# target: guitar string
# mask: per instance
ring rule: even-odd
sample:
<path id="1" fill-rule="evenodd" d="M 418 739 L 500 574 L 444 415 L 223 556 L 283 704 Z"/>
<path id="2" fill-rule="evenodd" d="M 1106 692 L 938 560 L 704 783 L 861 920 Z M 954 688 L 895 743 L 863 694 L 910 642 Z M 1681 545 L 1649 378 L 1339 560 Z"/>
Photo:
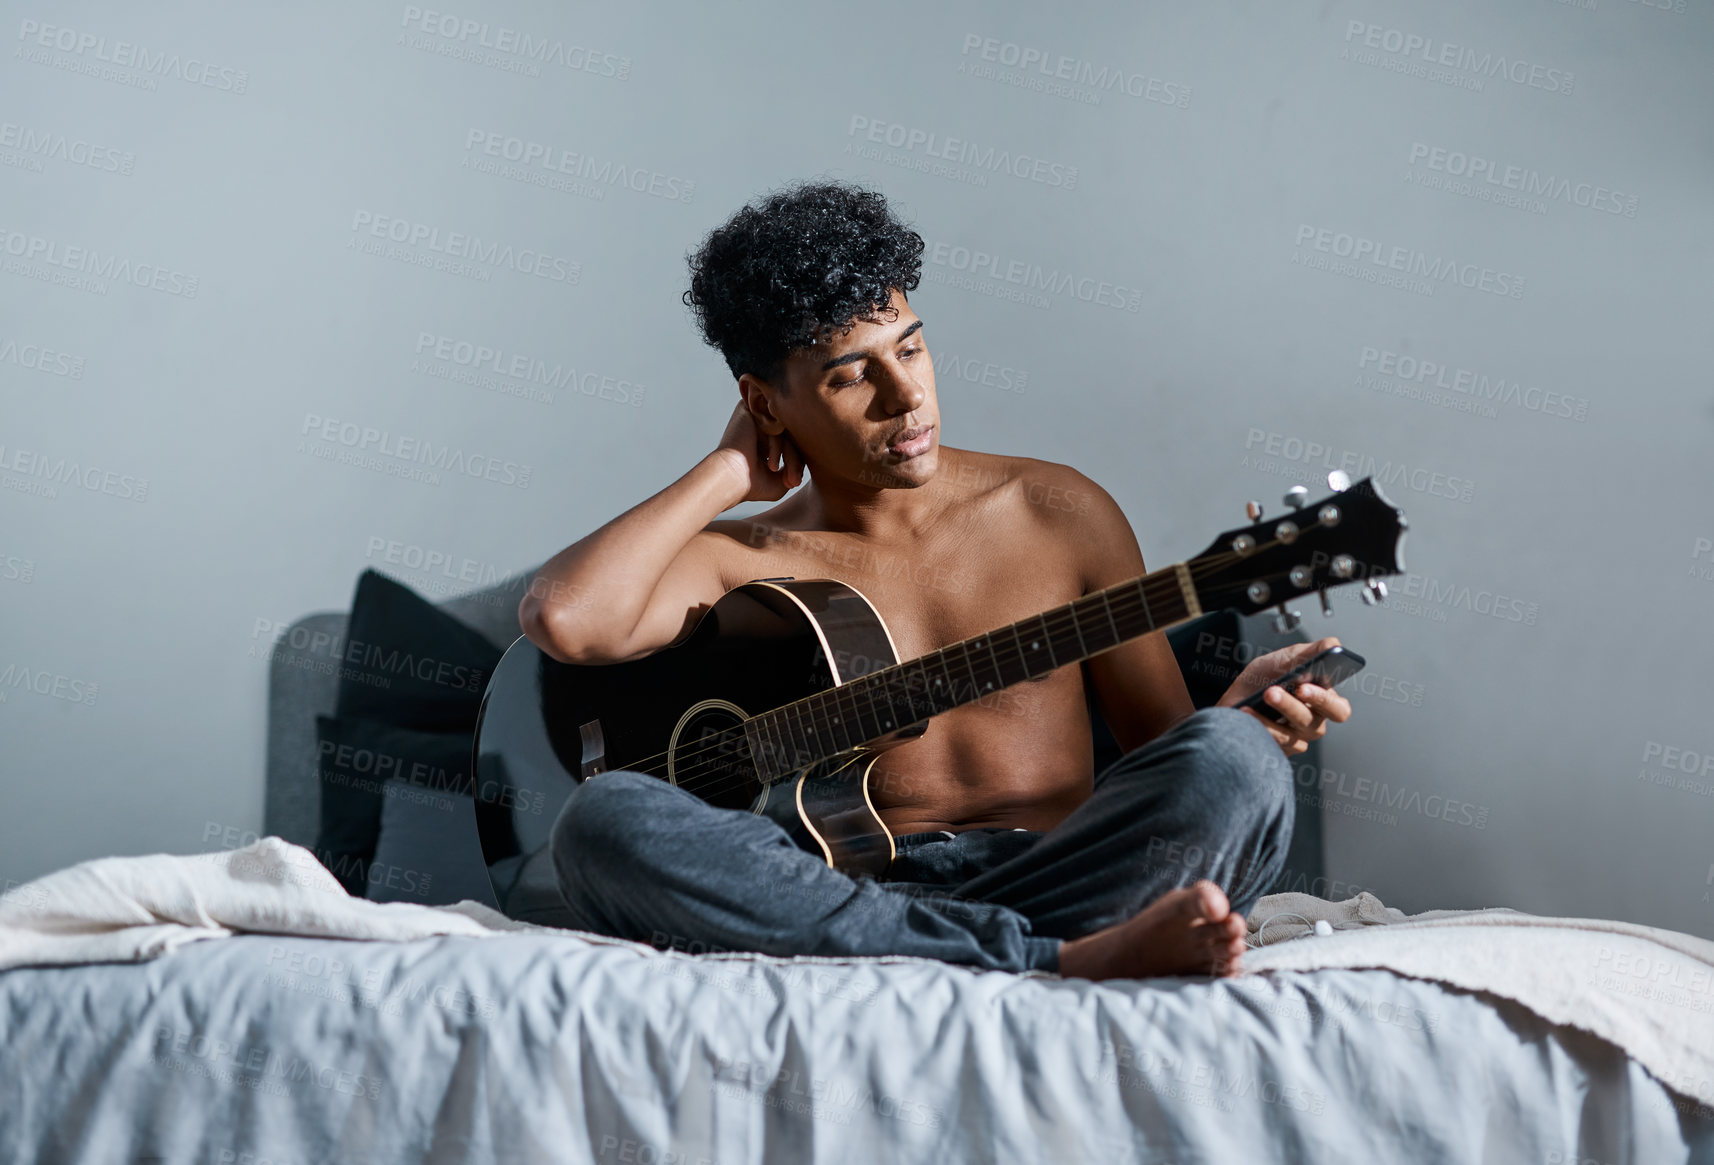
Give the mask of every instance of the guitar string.
<path id="1" fill-rule="evenodd" d="M 660 763 L 670 757 L 675 768 L 689 767 L 694 777 L 697 768 L 706 766 L 695 763 L 698 758 L 712 752 L 725 752 L 735 757 L 739 756 L 732 747 L 739 741 L 747 741 L 747 737 L 742 734 L 741 722 L 720 734 L 724 736 L 738 729 L 738 735 L 729 738 L 732 744 L 718 743 L 674 754 L 669 751 L 658 752 L 624 767 L 663 779 L 666 774 L 660 770 Z M 1195 565 L 1184 563 L 1192 578 L 1205 577 L 1214 571 L 1224 569 L 1234 561 L 1250 557 L 1279 543 L 1277 539 L 1257 546 L 1246 555 L 1228 551 L 1199 560 L 1193 560 Z M 729 778 L 714 776 L 706 784 L 706 788 L 693 787 L 682 778 L 676 783 L 704 799 L 744 788 L 760 779 L 752 772 Z M 1078 600 L 1061 607 L 1068 613 L 1058 617 L 1054 623 L 1047 623 L 1044 619 L 1045 635 L 1051 639 L 1068 628 L 1075 631 L 1079 624 L 1078 616 L 1071 609 Z M 1162 568 L 1161 575 L 1152 585 L 1164 595 L 1179 590 L 1175 567 Z M 1146 584 L 1138 587 L 1135 594 L 1122 594 L 1119 599 L 1123 603 L 1131 603 L 1141 600 L 1145 614 L 1149 610 L 1145 592 L 1149 589 Z M 868 696 L 869 711 L 876 711 L 876 692 Z M 1300 536 L 1319 527 L 1322 523 L 1318 521 L 1300 530 Z M 752 753 L 742 756 L 743 761 L 753 764 L 758 759 Z M 943 651 L 969 641 L 959 641 L 936 651 Z M 892 666 L 901 667 L 914 661 L 907 660 Z M 836 692 L 845 685 L 838 685 L 827 691 Z M 989 638 L 990 632 L 972 639 Z M 764 716 L 780 709 L 770 709 Z M 1109 599 L 1107 604 L 1110 608 L 1113 601 Z M 768 784 L 776 782 L 762 782 Z"/>
<path id="2" fill-rule="evenodd" d="M 759 780 L 757 775 L 753 771 L 736 774 L 730 778 L 711 773 L 706 781 L 698 782 L 694 785 L 685 779 L 680 779 L 677 783 L 694 794 L 705 799 L 746 788 Z M 696 763 L 698 758 L 710 752 L 725 752 L 737 756 L 735 746 L 741 741 L 747 742 L 748 738 L 742 732 L 738 725 L 733 727 L 738 730 L 737 736 L 730 735 L 733 730 L 729 729 L 720 734 L 725 740 L 715 744 L 694 749 L 672 757 L 674 768 L 683 767 L 690 769 L 690 776 L 694 778 L 699 768 L 706 769 L 707 765 Z M 1168 594 L 1179 590 L 1176 570 L 1172 567 L 1164 569 L 1154 583 L 1139 586 L 1134 594 L 1121 594 L 1119 600 L 1121 604 L 1132 604 L 1141 601 L 1144 614 L 1148 612 L 1147 592 L 1151 587 L 1161 594 Z M 1194 566 L 1186 565 L 1191 577 L 1204 576 L 1217 569 L 1223 569 L 1232 560 L 1245 558 L 1251 555 L 1240 555 L 1234 552 L 1224 552 L 1200 561 L 1200 565 Z M 1061 616 L 1053 623 L 1044 622 L 1044 627 L 1048 628 L 1045 635 L 1051 640 L 1069 627 L 1075 631 L 1078 627 L 1080 622 L 1073 608 L 1076 601 L 1072 604 L 1067 604 L 1062 608 L 1067 613 Z M 655 762 L 670 755 L 667 751 L 645 758 L 626 767 L 660 778 L 666 774 L 643 766 L 650 762 Z M 869 711 L 876 711 L 876 692 L 868 696 Z M 746 754 L 742 759 L 753 766 L 757 758 L 753 754 Z M 1251 551 L 1252 556 L 1259 550 L 1272 546 L 1276 543 L 1271 541 Z M 1321 524 L 1318 522 L 1305 529 L 1312 530 Z M 1110 611 L 1113 606 L 1110 599 L 1106 602 Z M 912 661 L 902 661 L 897 666 L 903 666 Z M 990 633 L 972 639 L 988 638 Z M 837 692 L 839 685 L 829 691 Z M 859 726 L 861 729 L 861 712 L 859 718 Z M 959 646 L 952 643 L 948 648 Z M 828 759 L 839 754 L 834 752 Z M 799 769 L 807 766 L 795 766 Z M 773 784 L 764 780 L 764 784 Z M 968 647 L 965 654 L 968 658 Z M 773 708 L 770 712 L 779 711 Z M 972 641 L 959 641 L 965 643 Z M 936 649 L 942 651 L 947 649 Z"/>
<path id="3" fill-rule="evenodd" d="M 742 733 L 741 723 L 721 732 L 721 736 L 728 736 L 731 743 L 719 743 L 700 747 L 675 754 L 669 749 L 637 760 L 625 766 L 629 770 L 637 771 L 659 778 L 665 778 L 665 771 L 660 771 L 661 763 L 671 758 L 674 768 L 688 767 L 693 771 L 700 767 L 707 767 L 697 763 L 699 758 L 714 752 L 723 752 L 738 757 L 732 746 L 741 740 L 748 744 L 748 738 Z M 1275 539 L 1259 545 L 1246 554 L 1226 551 L 1184 564 L 1193 579 L 1204 577 L 1215 571 L 1224 569 L 1233 562 L 1247 558 L 1281 543 Z M 1141 578 L 1135 594 L 1123 594 L 1118 598 L 1121 603 L 1131 604 L 1141 601 L 1144 613 L 1148 612 L 1147 593 L 1151 585 L 1164 595 L 1179 591 L 1176 568 L 1179 563 L 1163 569 L 1160 576 L 1153 584 L 1142 583 Z M 688 785 L 682 777 L 677 783 L 694 794 L 705 799 L 742 788 L 759 781 L 758 775 L 750 773 L 731 778 L 714 777 L 708 784 L 708 788 L 699 788 Z M 1081 622 L 1074 608 L 1079 599 L 1061 606 L 1065 614 L 1059 616 L 1052 622 L 1043 619 L 1044 635 L 1051 640 L 1067 629 L 1077 632 Z M 980 639 L 987 639 L 993 636 L 991 632 L 971 639 L 959 641 L 936 650 L 935 654 Z M 867 695 L 868 712 L 877 712 L 877 697 L 883 693 L 871 692 Z M 1298 537 L 1320 527 L 1322 523 L 1319 519 L 1314 523 L 1301 529 Z M 926 655 L 899 662 L 891 667 L 902 667 L 926 657 Z M 759 758 L 746 752 L 741 759 L 752 764 Z M 847 685 L 841 684 L 827 690 L 827 693 L 836 693 Z M 1113 607 L 1113 599 L 1108 599 L 1105 604 L 1110 611 Z M 771 709 L 758 716 L 773 714 L 780 709 Z M 801 701 L 793 701 L 780 707 L 788 707 Z M 861 728 L 861 710 L 859 716 L 859 728 Z M 1019 620 L 1007 627 L 1015 627 Z M 834 753 L 824 760 L 839 755 Z M 858 677 L 849 683 L 865 677 Z M 749 716 L 746 720 L 758 718 Z M 734 729 L 738 735 L 732 736 Z M 997 627 L 996 631 L 1005 629 Z M 966 646 L 966 657 L 969 650 Z M 1069 666 L 1069 663 L 1060 666 Z"/>
<path id="4" fill-rule="evenodd" d="M 658 753 L 625 766 L 628 769 L 639 771 L 651 776 L 664 777 L 665 773 L 659 769 L 658 763 L 671 755 L 675 768 L 690 768 L 694 771 L 697 767 L 706 767 L 694 763 L 700 757 L 712 752 L 727 752 L 733 759 L 743 762 L 753 762 L 756 758 L 750 754 L 740 754 L 731 746 L 748 739 L 742 734 L 741 723 L 723 731 L 727 733 L 737 732 L 731 739 L 732 744 L 720 743 L 704 746 L 674 754 L 667 752 Z M 687 782 L 686 778 L 680 777 L 676 783 L 699 796 L 706 798 L 726 792 L 734 791 L 760 779 L 754 773 L 746 775 L 742 774 L 730 779 L 715 776 L 708 782 L 706 789 Z M 870 692 L 866 697 L 867 708 L 860 711 L 858 722 L 860 728 L 864 712 L 871 714 L 875 719 L 880 720 L 880 709 L 891 701 L 878 702 L 886 693 L 885 687 L 877 691 Z M 1049 628 L 1042 636 L 1050 640 L 1057 638 L 1061 632 L 1076 625 L 1077 621 L 1075 616 L 1061 617 L 1056 624 L 1045 624 Z M 1156 598 L 1179 591 L 1176 580 L 1165 579 L 1158 579 L 1155 585 L 1160 588 Z M 1140 596 L 1134 597 L 1120 596 L 1119 604 L 1130 603 L 1134 604 Z M 817 694 L 834 694 L 847 685 L 841 684 Z M 920 656 L 892 666 L 903 667 L 926 657 Z M 1109 606 L 1114 607 L 1121 618 L 1125 617 L 1124 609 L 1109 601 Z M 1047 669 L 1049 671 L 1056 670 L 1060 666 L 1071 666 L 1069 662 Z M 1141 608 L 1145 613 L 1148 609 L 1148 605 L 1145 599 Z M 960 641 L 946 647 L 955 647 L 967 641 Z M 850 684 L 867 677 L 856 677 Z M 987 634 L 972 639 L 990 638 Z M 775 712 L 779 709 L 770 709 L 769 712 Z M 1129 638 L 1139 638 L 1140 634 Z M 1120 642 L 1129 642 L 1128 638 Z M 835 753 L 829 757 L 840 755 Z M 1167 583 L 1171 586 L 1161 586 Z M 1140 633 L 1145 635 L 1150 632 Z M 944 651 L 944 648 L 936 651 Z"/>

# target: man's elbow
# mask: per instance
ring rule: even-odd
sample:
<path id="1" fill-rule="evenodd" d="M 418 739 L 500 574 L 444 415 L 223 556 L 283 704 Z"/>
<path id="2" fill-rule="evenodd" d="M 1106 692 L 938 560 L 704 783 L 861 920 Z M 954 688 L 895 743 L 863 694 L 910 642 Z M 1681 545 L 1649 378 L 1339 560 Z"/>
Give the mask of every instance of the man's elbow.
<path id="1" fill-rule="evenodd" d="M 518 617 L 522 633 L 542 652 L 558 662 L 568 664 L 584 664 L 608 662 L 615 658 L 615 645 L 600 641 L 591 634 L 587 623 L 576 618 L 576 611 L 543 599 L 532 589 L 520 602 Z"/>

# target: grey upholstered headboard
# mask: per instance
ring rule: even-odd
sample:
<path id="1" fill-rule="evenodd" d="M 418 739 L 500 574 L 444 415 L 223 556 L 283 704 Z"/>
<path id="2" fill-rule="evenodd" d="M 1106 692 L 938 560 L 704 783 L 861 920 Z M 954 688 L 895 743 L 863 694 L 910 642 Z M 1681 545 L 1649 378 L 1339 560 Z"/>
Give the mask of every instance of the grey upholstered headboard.
<path id="1" fill-rule="evenodd" d="M 348 614 L 340 612 L 318 612 L 300 618 L 276 640 L 270 665 L 264 832 L 307 847 L 314 844 L 319 822 L 319 785 L 315 760 L 317 715 L 333 715 L 338 685 L 335 649 L 344 637 Z M 531 568 L 484 589 L 445 600 L 437 605 L 504 649 L 522 633 L 517 622 L 517 607 L 535 571 Z"/>

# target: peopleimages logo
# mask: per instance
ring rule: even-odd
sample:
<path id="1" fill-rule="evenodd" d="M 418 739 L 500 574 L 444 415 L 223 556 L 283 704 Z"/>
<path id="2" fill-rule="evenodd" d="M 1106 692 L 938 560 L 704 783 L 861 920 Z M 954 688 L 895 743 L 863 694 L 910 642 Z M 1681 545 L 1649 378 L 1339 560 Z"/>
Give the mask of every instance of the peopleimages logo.
<path id="1" fill-rule="evenodd" d="M 7 337 L 0 340 L 0 363 L 6 363 L 43 373 L 75 380 L 83 378 L 87 358 L 80 355 L 74 355 L 32 343 L 21 343 L 15 338 Z"/>
<path id="2" fill-rule="evenodd" d="M 421 247 L 438 256 L 517 271 L 555 282 L 574 284 L 580 279 L 581 263 L 538 250 L 521 248 L 457 231 L 444 231 L 438 226 L 358 209 L 354 214 L 350 228 L 354 235 L 363 234 L 406 247 Z"/>
<path id="3" fill-rule="evenodd" d="M 1485 80 L 1503 80 L 1522 86 L 1568 95 L 1573 92 L 1574 74 L 1566 71 L 1421 35 L 1359 20 L 1348 20 L 1344 38 L 1347 46 L 1340 57 L 1403 73 L 1455 84 L 1474 80 L 1478 84 L 1459 86 L 1477 88 Z M 1386 54 L 1384 58 L 1366 59 L 1361 51 L 1367 49 Z M 1377 58 L 1377 54 L 1371 51 L 1366 57 Z"/>
<path id="4" fill-rule="evenodd" d="M 307 412 L 299 433 L 324 444 L 318 446 L 300 440 L 299 451 L 328 460 L 334 460 L 438 485 L 440 471 L 518 487 L 529 488 L 532 466 L 467 451 L 454 446 L 412 436 L 403 436 L 381 429 Z"/>
<path id="5" fill-rule="evenodd" d="M 1050 307 L 1049 295 L 1060 295 L 1118 310 L 1140 313 L 1142 290 L 1073 273 L 964 246 L 937 242 L 929 246 L 926 256 L 931 264 L 943 271 L 925 270 L 928 281 L 957 286 L 1000 298 L 1012 299 L 1042 308 Z"/>
<path id="6" fill-rule="evenodd" d="M 80 245 L 68 245 L 46 237 L 0 226 L 0 256 L 18 260 L 18 268 L 13 273 L 44 276 L 59 283 L 61 274 L 73 272 L 102 281 L 120 282 L 185 298 L 196 298 L 199 287 L 198 277 L 156 264 L 137 263 L 112 253 Z M 78 281 L 82 289 L 106 293 L 106 284 Z M 8 262 L 6 270 L 14 270 Z"/>
<path id="7" fill-rule="evenodd" d="M 607 188 L 616 187 L 671 201 L 690 202 L 695 182 L 642 167 L 636 167 L 518 137 L 472 128 L 467 131 L 465 143 L 466 157 L 460 166 L 602 199 Z"/>
<path id="8" fill-rule="evenodd" d="M 517 58 L 516 64 L 527 66 L 531 75 L 539 75 L 541 64 L 555 65 L 569 72 L 581 72 L 621 80 L 629 79 L 632 62 L 630 57 L 608 52 L 600 52 L 585 46 L 443 12 L 406 5 L 400 23 L 402 28 L 440 38 L 445 47 L 471 52 L 475 49 L 485 49 Z"/>
<path id="9" fill-rule="evenodd" d="M 147 501 L 149 480 L 64 458 L 0 444 L 0 487 L 51 497 L 58 497 L 57 485 L 73 485 L 88 491 L 139 502 Z"/>
<path id="10" fill-rule="evenodd" d="M 1352 480 L 1371 476 L 1380 487 L 1394 486 L 1467 503 L 1473 500 L 1474 481 L 1390 459 L 1382 461 L 1370 455 L 1341 450 L 1320 442 L 1252 427 L 1247 431 L 1241 467 L 1307 480 L 1312 471 L 1344 471 Z"/>
<path id="11" fill-rule="evenodd" d="M 1407 571 L 1394 585 L 1395 593 L 1404 600 L 1414 599 L 1493 618 L 1503 621 L 1535 626 L 1539 616 L 1539 604 L 1535 601 L 1486 589 L 1448 582 L 1432 576 Z"/>
<path id="12" fill-rule="evenodd" d="M 1417 390 L 1437 390 L 1481 404 L 1496 405 L 1511 404 L 1527 412 L 1582 422 L 1588 418 L 1589 400 L 1523 383 L 1519 380 L 1489 375 L 1437 361 L 1368 346 L 1360 350 L 1358 385 L 1409 397 L 1418 395 Z M 1430 403 L 1445 404 L 1430 394 L 1424 398 Z M 1374 375 L 1365 376 L 1361 373 L 1378 374 L 1386 380 L 1377 382 Z M 1491 407 L 1482 415 L 1497 415 Z"/>
<path id="13" fill-rule="evenodd" d="M 1477 155 L 1417 141 L 1410 144 L 1407 180 L 1424 186 L 1467 195 L 1486 201 L 1495 201 L 1544 214 L 1547 202 L 1556 202 L 1629 218 L 1637 216 L 1638 196 L 1595 184 L 1542 173 L 1535 169 L 1500 162 Z M 1418 178 L 1414 169 L 1421 164 L 1431 173 Z"/>
<path id="14" fill-rule="evenodd" d="M 100 685 L 43 669 L 36 669 L 8 661 L 0 674 L 0 699 L 8 689 L 20 689 L 73 703 L 95 705 Z"/>
<path id="15" fill-rule="evenodd" d="M 132 175 L 136 159 L 133 153 L 58 132 L 6 121 L 0 123 L 0 150 L 15 151 L 18 158 L 33 162 L 30 168 L 40 172 L 40 160 L 55 160 L 100 171 Z M 0 153 L 0 164 L 5 164 L 6 155 Z"/>
<path id="16" fill-rule="evenodd" d="M 642 406 L 646 386 L 629 380 L 600 374 L 559 361 L 551 363 L 537 358 L 462 339 L 423 331 L 418 333 L 411 370 L 435 377 L 466 383 L 501 393 L 552 404 L 555 398 L 549 388 L 638 407 Z"/>
<path id="17" fill-rule="evenodd" d="M 1069 191 L 1076 188 L 1079 172 L 1076 166 L 1046 159 L 920 128 L 854 114 L 848 125 L 848 136 L 903 152 L 927 163 L 947 163 L 951 167 L 969 169 L 979 174 L 1002 174 Z M 847 153 L 861 148 L 861 143 L 847 143 Z M 898 159 L 909 168 L 914 168 L 907 159 Z M 873 160 L 890 161 L 884 155 Z"/>
<path id="18" fill-rule="evenodd" d="M 142 73 L 150 78 L 165 77 L 236 94 L 245 94 L 249 75 L 247 71 L 212 64 L 198 58 L 152 51 L 146 46 L 122 40 L 109 41 L 107 37 L 25 18 L 20 23 L 17 39 L 23 47 L 17 55 L 25 57 L 24 49 L 51 49 L 84 60 Z"/>
<path id="19" fill-rule="evenodd" d="M 1435 287 L 1448 283 L 1497 296 L 1522 299 L 1525 283 L 1522 276 L 1402 246 L 1390 246 L 1363 236 L 1300 224 L 1295 239 L 1294 264 L 1332 271 L 1372 282 L 1389 282 L 1423 294 L 1432 294 Z M 1346 262 L 1329 262 L 1304 253 L 1306 249 Z"/>
<path id="20" fill-rule="evenodd" d="M 1699 536 L 1694 538 L 1689 576 L 1706 581 L 1714 581 L 1714 539 Z M 1708 555 L 1710 562 L 1700 562 L 1704 554 Z"/>
<path id="21" fill-rule="evenodd" d="M 1097 64 L 1092 61 L 968 32 L 963 39 L 959 72 L 1093 105 L 1100 103 L 1103 94 L 1116 92 L 1133 97 L 1182 109 L 1187 108 L 1191 93 L 1190 86 L 1110 63 Z"/>

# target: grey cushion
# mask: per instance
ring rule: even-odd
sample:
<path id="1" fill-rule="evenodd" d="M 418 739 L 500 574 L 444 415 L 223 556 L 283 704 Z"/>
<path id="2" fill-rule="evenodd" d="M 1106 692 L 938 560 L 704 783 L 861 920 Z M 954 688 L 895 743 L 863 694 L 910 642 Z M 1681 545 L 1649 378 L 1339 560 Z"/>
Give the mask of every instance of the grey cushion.
<path id="1" fill-rule="evenodd" d="M 470 796 L 430 791 L 409 782 L 387 781 L 382 801 L 380 834 L 374 858 L 368 867 L 366 897 L 374 901 L 403 901 L 426 905 L 448 904 L 468 899 L 499 909 L 478 840 L 474 800 Z"/>
<path id="2" fill-rule="evenodd" d="M 319 821 L 319 787 L 316 769 L 316 715 L 333 715 L 338 688 L 338 652 L 345 635 L 347 615 L 339 612 L 318 612 L 299 619 L 276 641 L 270 665 L 269 710 L 264 832 L 307 847 L 314 845 Z M 481 590 L 436 605 L 469 625 L 502 650 L 520 637 L 516 609 L 536 571 L 534 567 Z"/>

